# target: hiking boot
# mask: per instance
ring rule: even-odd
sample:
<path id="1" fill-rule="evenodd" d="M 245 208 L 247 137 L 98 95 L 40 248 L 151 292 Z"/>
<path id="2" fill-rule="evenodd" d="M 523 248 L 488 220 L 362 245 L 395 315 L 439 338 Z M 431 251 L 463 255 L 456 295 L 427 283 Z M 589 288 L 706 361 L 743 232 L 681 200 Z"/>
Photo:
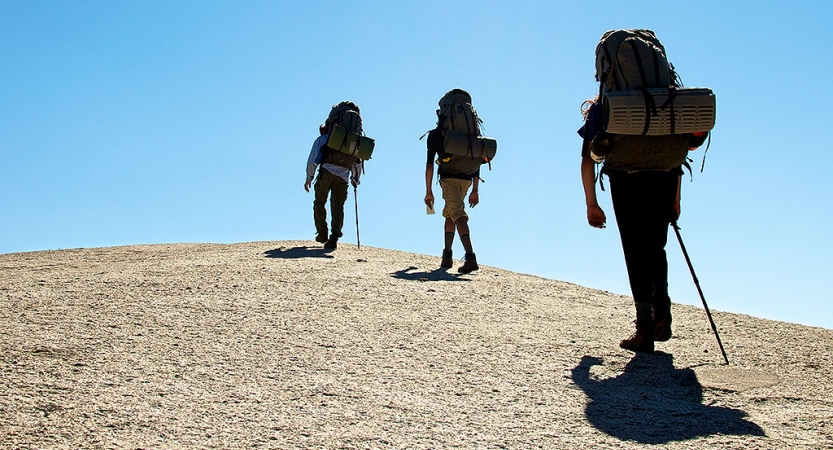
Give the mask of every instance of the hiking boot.
<path id="1" fill-rule="evenodd" d="M 621 348 L 635 352 L 648 353 L 652 353 L 654 350 L 654 328 L 652 323 L 642 323 L 637 321 L 635 333 L 628 338 L 621 341 L 620 344 Z"/>
<path id="2" fill-rule="evenodd" d="M 668 341 L 672 335 L 672 330 L 671 328 L 672 320 L 670 300 L 654 305 L 654 325 L 655 329 L 654 334 L 654 340 L 661 342 Z"/>
<path id="3" fill-rule="evenodd" d="M 441 268 L 449 268 L 453 267 L 452 249 L 447 249 L 449 250 L 443 250 L 442 258 L 441 263 Z"/>
<path id="4" fill-rule="evenodd" d="M 324 248 L 327 249 L 336 249 L 337 247 L 337 243 L 338 237 L 334 236 L 336 235 L 331 235 L 329 239 L 324 243 Z"/>
<path id="5" fill-rule="evenodd" d="M 319 243 L 326 243 L 328 240 L 326 231 L 325 233 L 318 233 L 315 238 L 315 241 Z"/>
<path id="6" fill-rule="evenodd" d="M 476 257 L 474 253 L 466 253 L 464 258 L 465 262 L 462 266 L 458 268 L 458 272 L 462 274 L 467 274 L 475 270 L 479 269 L 477 262 Z"/>

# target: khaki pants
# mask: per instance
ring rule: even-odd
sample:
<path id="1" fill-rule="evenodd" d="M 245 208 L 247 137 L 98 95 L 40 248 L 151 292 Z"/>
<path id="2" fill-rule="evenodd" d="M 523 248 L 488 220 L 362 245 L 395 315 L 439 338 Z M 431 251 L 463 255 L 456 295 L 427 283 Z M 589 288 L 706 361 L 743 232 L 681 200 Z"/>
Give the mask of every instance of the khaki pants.
<path id="1" fill-rule="evenodd" d="M 454 178 L 442 178 L 439 183 L 442 190 L 442 196 L 445 203 L 442 213 L 443 217 L 450 218 L 455 222 L 460 218 L 468 218 L 465 209 L 464 203 L 467 192 L 473 181 Z"/>
<path id="2" fill-rule="evenodd" d="M 319 235 L 328 236 L 327 219 L 327 215 L 325 205 L 330 195 L 331 229 L 331 234 L 337 237 L 341 237 L 344 220 L 344 207 L 347 197 L 347 182 L 339 176 L 333 174 L 325 169 L 318 171 L 320 172 L 314 185 L 315 197 L 313 207 L 316 230 Z"/>

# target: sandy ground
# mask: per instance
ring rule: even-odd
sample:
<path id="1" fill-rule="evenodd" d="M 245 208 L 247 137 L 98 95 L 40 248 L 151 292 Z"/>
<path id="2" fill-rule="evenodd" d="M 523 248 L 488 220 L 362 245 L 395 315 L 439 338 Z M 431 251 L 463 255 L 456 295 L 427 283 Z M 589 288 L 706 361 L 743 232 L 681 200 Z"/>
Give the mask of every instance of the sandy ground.
<path id="1" fill-rule="evenodd" d="M 674 337 L 651 355 L 634 355 L 618 348 L 618 341 L 632 331 L 632 299 L 563 282 L 486 267 L 468 276 L 437 270 L 439 257 L 343 244 L 332 253 L 307 240 L 221 245 L 161 245 L 51 251 L 0 255 L 0 448 L 622 448 L 784 448 L 833 449 L 833 331 L 713 311 L 731 364 L 725 366 L 703 309 L 674 304 Z"/>

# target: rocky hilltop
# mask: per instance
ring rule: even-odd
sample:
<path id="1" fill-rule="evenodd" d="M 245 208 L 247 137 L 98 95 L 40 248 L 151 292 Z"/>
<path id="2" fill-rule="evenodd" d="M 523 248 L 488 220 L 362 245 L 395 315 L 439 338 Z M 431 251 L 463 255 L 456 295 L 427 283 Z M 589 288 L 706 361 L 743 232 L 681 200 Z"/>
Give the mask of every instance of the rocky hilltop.
<path id="1" fill-rule="evenodd" d="M 158 245 L 0 254 L 0 448 L 559 448 L 746 448 L 833 448 L 833 331 L 713 311 L 731 364 L 726 366 L 702 309 L 674 304 L 674 337 L 650 355 L 634 355 L 618 348 L 618 341 L 631 330 L 632 299 L 564 282 L 487 267 L 468 275 L 438 270 L 438 257 L 344 244 L 331 253 L 306 240 L 223 245 L 205 244 Z"/>

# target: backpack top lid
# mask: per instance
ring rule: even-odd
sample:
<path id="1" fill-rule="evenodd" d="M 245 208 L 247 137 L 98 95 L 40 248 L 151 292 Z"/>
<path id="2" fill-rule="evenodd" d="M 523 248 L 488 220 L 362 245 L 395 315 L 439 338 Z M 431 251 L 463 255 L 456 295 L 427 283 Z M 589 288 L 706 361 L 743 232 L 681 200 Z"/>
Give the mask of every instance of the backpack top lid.
<path id="1" fill-rule="evenodd" d="M 346 109 L 349 110 L 354 110 L 360 112 L 358 105 L 351 101 L 347 101 L 345 100 L 338 103 L 332 106 L 331 111 L 342 110 Z"/>
<path id="2" fill-rule="evenodd" d="M 354 103 L 350 101 L 342 101 L 332 107 L 327 120 L 328 131 L 331 131 L 335 125 L 340 125 L 348 131 L 350 131 L 361 134 L 363 131 L 359 107 Z"/>
<path id="3" fill-rule="evenodd" d="M 440 106 L 440 110 L 442 110 L 457 102 L 469 103 L 470 104 L 472 103 L 472 99 L 470 94 L 466 91 L 462 89 L 458 88 L 454 88 L 446 93 L 439 101 L 438 104 Z"/>
<path id="4" fill-rule="evenodd" d="M 471 103 L 472 101 L 471 95 L 463 89 L 456 88 L 447 92 L 438 102 L 439 108 L 436 112 L 438 128 L 444 133 L 455 132 L 461 132 L 468 135 L 480 135 L 481 132 L 480 127 L 483 121 L 478 118 L 476 111 Z"/>
<path id="5" fill-rule="evenodd" d="M 435 110 L 438 118 L 437 126 L 442 127 L 445 120 L 449 115 L 450 110 L 455 103 L 471 104 L 472 100 L 471 95 L 465 90 L 458 88 L 454 88 L 446 93 L 438 102 L 439 109 Z"/>
<path id="6" fill-rule="evenodd" d="M 597 45 L 595 53 L 595 79 L 600 82 L 600 88 L 601 92 L 639 88 L 662 87 L 670 85 L 677 85 L 677 78 L 672 65 L 667 61 L 665 48 L 653 31 L 646 29 L 620 29 L 605 32 Z M 634 71 L 638 74 L 647 75 L 648 79 L 635 80 Z M 623 77 L 631 79 L 624 82 Z M 628 74 L 623 72 L 633 72 Z"/>

